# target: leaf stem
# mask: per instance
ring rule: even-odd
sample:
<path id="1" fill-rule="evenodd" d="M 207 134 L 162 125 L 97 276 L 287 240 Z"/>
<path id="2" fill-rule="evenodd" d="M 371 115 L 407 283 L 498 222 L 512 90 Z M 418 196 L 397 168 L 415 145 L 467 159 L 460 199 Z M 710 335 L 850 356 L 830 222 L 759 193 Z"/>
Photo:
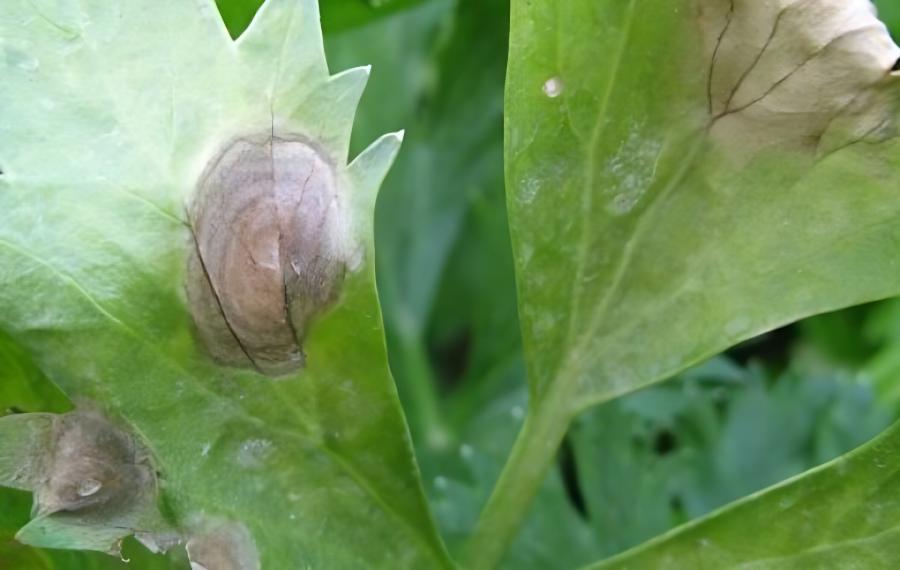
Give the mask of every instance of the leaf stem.
<path id="1" fill-rule="evenodd" d="M 556 453 L 567 431 L 571 418 L 567 405 L 568 401 L 566 388 L 569 382 L 553 382 L 537 405 L 530 403 L 528 413 L 497 483 L 482 513 L 476 528 L 467 545 L 464 568 L 468 570 L 492 570 L 498 566 L 514 540 L 529 511 L 533 500 L 539 490 L 555 460 Z"/>
<path id="2" fill-rule="evenodd" d="M 401 394 L 409 403 L 404 407 L 409 415 L 410 430 L 414 438 L 431 449 L 444 447 L 448 445 L 451 438 L 444 424 L 443 417 L 438 401 L 435 378 L 420 336 L 402 333 L 398 335 L 401 350 L 402 368 L 405 377 Z"/>

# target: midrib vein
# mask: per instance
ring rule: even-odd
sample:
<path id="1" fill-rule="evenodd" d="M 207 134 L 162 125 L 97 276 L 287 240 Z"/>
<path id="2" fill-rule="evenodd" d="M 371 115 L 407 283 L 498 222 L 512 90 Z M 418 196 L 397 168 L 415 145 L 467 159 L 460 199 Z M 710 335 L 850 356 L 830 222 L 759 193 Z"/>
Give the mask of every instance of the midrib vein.
<path id="1" fill-rule="evenodd" d="M 582 213 L 581 226 L 581 234 L 575 278 L 572 285 L 572 290 L 568 332 L 564 346 L 571 346 L 577 334 L 577 317 L 584 293 L 584 279 L 590 251 L 590 226 L 593 203 L 593 194 L 597 168 L 594 158 L 596 147 L 605 130 L 609 108 L 616 82 L 630 37 L 635 14 L 636 0 L 630 0 L 627 8 L 621 36 L 612 64 L 603 98 L 587 149 L 586 159 L 588 166 L 588 172 L 583 189 L 581 208 Z"/>

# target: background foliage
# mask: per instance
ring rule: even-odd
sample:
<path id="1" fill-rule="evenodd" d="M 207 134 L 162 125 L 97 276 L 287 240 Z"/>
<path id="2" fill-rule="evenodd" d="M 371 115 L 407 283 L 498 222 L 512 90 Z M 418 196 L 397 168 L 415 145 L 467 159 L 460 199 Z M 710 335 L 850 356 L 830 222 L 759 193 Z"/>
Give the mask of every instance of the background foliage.
<path id="1" fill-rule="evenodd" d="M 378 283 L 387 329 L 391 362 L 414 438 L 429 497 L 450 550 L 456 550 L 472 529 L 521 424 L 527 400 L 503 189 L 502 109 L 509 7 L 506 0 L 324 0 L 321 8 L 331 71 L 372 63 L 374 73 L 362 103 L 351 154 L 384 132 L 407 128 L 405 146 L 381 193 L 377 213 Z M 601 406 L 578 418 L 505 564 L 510 568 L 569 568 L 607 557 L 725 504 L 840 455 L 874 436 L 898 417 L 900 403 L 900 300 L 891 300 L 810 319 L 752 340 L 668 382 Z M 0 559 L 11 568 L 113 568 L 126 566 L 106 556 L 18 547 L 11 535 L 28 520 L 29 496 L 4 489 L 0 493 Z M 0 335 L 0 409 L 64 411 L 70 404 Z M 259 0 L 219 0 L 220 8 L 234 36 L 247 25 Z M 151 557 L 131 543 L 125 550 L 133 568 L 183 568 L 184 561 Z M 900 7 L 884 0 L 882 18 L 900 32 Z"/>

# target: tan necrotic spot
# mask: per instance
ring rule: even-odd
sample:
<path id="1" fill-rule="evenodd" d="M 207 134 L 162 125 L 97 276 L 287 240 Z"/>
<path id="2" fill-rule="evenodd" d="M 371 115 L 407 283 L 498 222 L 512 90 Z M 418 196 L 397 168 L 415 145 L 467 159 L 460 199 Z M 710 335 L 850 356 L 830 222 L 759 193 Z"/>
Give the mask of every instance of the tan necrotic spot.
<path id="1" fill-rule="evenodd" d="M 710 134 L 715 142 L 734 156 L 745 159 L 763 148 L 796 148 L 822 152 L 875 132 L 873 125 L 884 125 L 894 113 L 893 100 L 877 94 L 896 79 L 889 74 L 900 54 L 869 0 L 701 0 L 701 21 L 704 31 L 708 69 L 708 105 L 711 118 Z M 851 127 L 848 116 L 861 127 L 837 132 L 836 128 Z"/>
<path id="2" fill-rule="evenodd" d="M 229 144 L 211 161 L 198 184 L 190 215 L 194 243 L 189 258 L 187 289 L 191 309 L 202 340 L 214 358 L 227 365 L 250 367 L 273 377 L 298 370 L 304 363 L 302 342 L 313 319 L 329 307 L 338 296 L 348 257 L 345 212 L 336 172 L 331 163 L 314 144 L 301 138 L 263 136 L 239 139 Z"/>
<path id="3" fill-rule="evenodd" d="M 53 426 L 52 449 L 45 459 L 44 476 L 35 489 L 35 511 L 38 516 L 61 512 L 94 513 L 98 515 L 128 510 L 155 492 L 155 475 L 146 452 L 133 437 L 114 426 L 98 415 L 86 412 L 74 412 L 56 418 Z"/>

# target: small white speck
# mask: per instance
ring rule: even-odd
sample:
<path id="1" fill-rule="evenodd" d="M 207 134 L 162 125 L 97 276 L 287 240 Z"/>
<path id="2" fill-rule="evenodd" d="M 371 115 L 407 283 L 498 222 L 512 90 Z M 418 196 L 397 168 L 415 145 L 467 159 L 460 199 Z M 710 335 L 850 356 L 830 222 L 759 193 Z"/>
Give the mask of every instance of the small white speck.
<path id="1" fill-rule="evenodd" d="M 257 468 L 262 466 L 273 450 L 272 442 L 264 439 L 251 439 L 242 443 L 238 451 L 237 460 L 239 465 L 246 467 Z"/>
<path id="2" fill-rule="evenodd" d="M 520 406 L 514 406 L 510 412 L 512 417 L 516 420 L 522 420 L 524 417 L 524 409 Z"/>
<path id="3" fill-rule="evenodd" d="M 462 444 L 459 451 L 462 458 L 468 460 L 472 458 L 474 454 L 474 450 L 471 445 L 467 444 Z"/>
<path id="4" fill-rule="evenodd" d="M 102 487 L 102 483 L 94 479 L 86 479 L 79 482 L 77 486 L 77 492 L 80 497 L 88 497 L 97 493 Z"/>
<path id="5" fill-rule="evenodd" d="M 208 456 L 211 449 L 211 444 L 209 443 L 205 443 L 202 447 L 201 451 L 201 455 L 204 457 Z"/>
<path id="6" fill-rule="evenodd" d="M 446 478 L 442 476 L 437 476 L 434 480 L 434 485 L 436 489 L 442 491 L 446 490 L 448 486 L 448 482 Z"/>
<path id="7" fill-rule="evenodd" d="M 564 87 L 562 80 L 558 77 L 554 76 L 546 81 L 543 86 L 543 91 L 547 96 L 551 98 L 555 98 L 562 94 Z"/>

